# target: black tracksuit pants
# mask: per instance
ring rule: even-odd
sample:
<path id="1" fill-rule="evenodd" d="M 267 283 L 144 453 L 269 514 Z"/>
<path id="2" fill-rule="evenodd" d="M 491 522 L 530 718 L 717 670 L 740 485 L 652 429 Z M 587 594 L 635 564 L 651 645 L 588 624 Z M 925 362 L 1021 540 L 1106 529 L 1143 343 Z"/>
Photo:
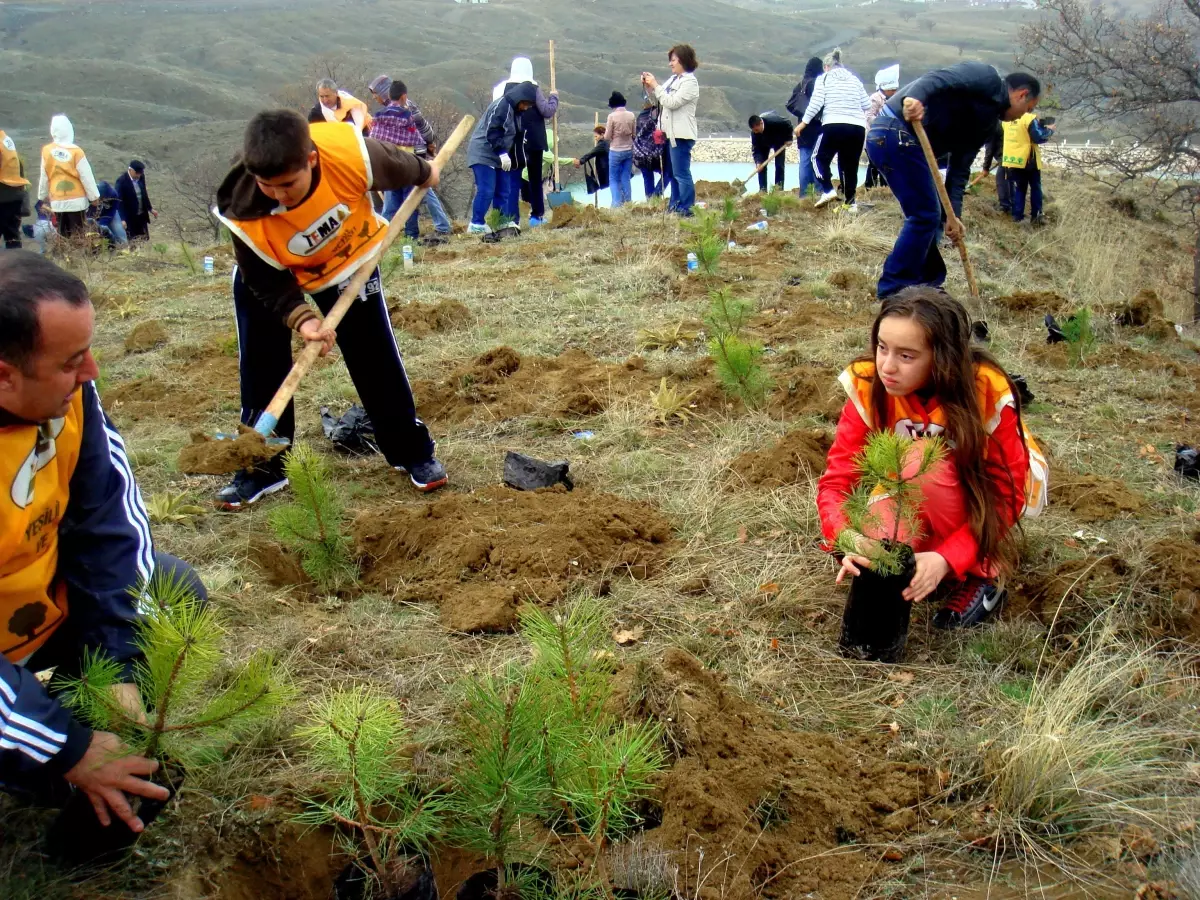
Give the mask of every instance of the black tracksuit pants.
<path id="1" fill-rule="evenodd" d="M 782 190 L 785 184 L 786 150 L 781 150 L 774 158 L 774 185 Z M 765 193 L 768 189 L 768 178 L 767 171 L 771 166 L 764 166 L 757 174 L 760 191 Z M 762 165 L 768 158 L 774 148 L 753 152 L 753 159 L 756 165 Z"/>
<path id="2" fill-rule="evenodd" d="M 6 249 L 18 249 L 22 248 L 21 214 L 22 200 L 17 199 L 0 203 L 0 234 L 3 238 Z"/>
<path id="3" fill-rule="evenodd" d="M 865 143 L 866 129 L 861 126 L 844 123 L 824 124 L 814 157 L 821 190 L 825 193 L 833 191 L 831 165 L 833 158 L 837 156 L 844 199 L 847 205 L 855 203 L 859 163 Z"/>
<path id="4" fill-rule="evenodd" d="M 526 145 L 528 176 L 528 181 L 523 181 L 521 188 L 523 197 L 530 206 L 530 218 L 545 219 L 545 198 L 543 184 L 543 153 L 530 145 Z"/>
<path id="5" fill-rule="evenodd" d="M 380 274 L 377 269 L 365 288 L 366 299 L 355 301 L 337 329 L 337 342 L 354 385 L 373 426 L 379 447 L 390 465 L 408 467 L 430 460 L 434 453 L 434 444 L 424 423 L 417 416 L 411 387 L 397 346 L 382 291 Z M 234 304 L 237 323 L 242 422 L 252 427 L 292 368 L 292 331 L 275 315 L 255 299 L 235 267 L 233 279 Z M 275 430 L 275 435 L 293 440 L 295 433 L 294 403 L 289 403 Z M 313 300 L 324 315 L 328 313 L 340 295 L 336 286 L 313 295 Z"/>

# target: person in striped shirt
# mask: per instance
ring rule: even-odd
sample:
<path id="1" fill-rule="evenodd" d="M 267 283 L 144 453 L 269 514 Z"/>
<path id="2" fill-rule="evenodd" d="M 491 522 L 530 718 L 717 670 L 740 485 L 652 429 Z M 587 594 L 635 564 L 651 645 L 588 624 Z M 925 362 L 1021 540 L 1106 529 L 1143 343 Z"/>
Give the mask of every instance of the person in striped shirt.
<path id="1" fill-rule="evenodd" d="M 833 158 L 837 156 L 845 205 L 848 211 L 857 212 L 855 200 L 858 176 L 858 164 L 863 151 L 866 133 L 866 112 L 870 107 L 870 100 L 861 81 L 841 64 L 841 48 L 835 48 L 824 60 L 825 74 L 816 80 L 813 95 L 795 132 L 799 138 L 809 123 L 820 115 L 823 130 L 813 154 L 821 194 L 813 205 L 819 208 L 837 200 L 838 194 L 833 188 L 831 166 Z"/>

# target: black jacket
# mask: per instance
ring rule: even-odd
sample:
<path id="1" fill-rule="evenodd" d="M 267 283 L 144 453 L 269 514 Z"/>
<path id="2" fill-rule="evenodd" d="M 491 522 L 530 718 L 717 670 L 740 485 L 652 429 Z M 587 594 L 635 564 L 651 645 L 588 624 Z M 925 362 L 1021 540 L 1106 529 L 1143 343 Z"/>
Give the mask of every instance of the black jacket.
<path id="1" fill-rule="evenodd" d="M 584 168 L 585 180 L 589 194 L 608 187 L 610 182 L 609 173 L 608 156 L 610 147 L 608 141 L 600 139 L 592 150 L 579 158 Z"/>
<path id="2" fill-rule="evenodd" d="M 126 171 L 116 181 L 114 186 L 119 199 L 122 218 L 126 223 L 138 218 L 138 196 L 140 192 L 142 200 L 142 216 L 148 216 L 153 208 L 148 196 L 145 174 L 135 183 Z"/>
<path id="3" fill-rule="evenodd" d="M 752 151 L 755 158 L 760 160 L 765 158 L 773 151 L 791 144 L 794 137 L 794 127 L 790 120 L 773 113 L 766 113 L 761 116 L 765 127 L 762 133 L 751 133 Z"/>
<path id="4" fill-rule="evenodd" d="M 950 159 L 947 175 L 947 189 L 956 214 L 961 211 L 962 198 L 970 173 L 970 168 L 980 149 L 994 137 L 996 127 L 1009 107 L 1009 96 L 1003 80 L 995 68 L 982 62 L 966 62 L 927 73 L 898 91 L 885 105 L 903 121 L 903 102 L 908 97 L 920 100 L 926 109 L 923 124 L 935 154 L 940 157 L 949 153 Z"/>
<path id="5" fill-rule="evenodd" d="M 823 74 L 823 65 L 820 58 L 814 57 L 808 61 L 802 80 L 796 85 L 786 107 L 797 119 L 802 119 L 814 92 L 815 80 Z M 812 119 L 798 139 L 798 147 L 812 150 L 822 132 L 822 121 L 819 115 Z"/>
<path id="6" fill-rule="evenodd" d="M 986 145 L 982 169 L 990 171 L 993 167 L 1002 167 L 1004 138 L 1004 131 L 1001 123 L 997 122 L 993 136 Z"/>

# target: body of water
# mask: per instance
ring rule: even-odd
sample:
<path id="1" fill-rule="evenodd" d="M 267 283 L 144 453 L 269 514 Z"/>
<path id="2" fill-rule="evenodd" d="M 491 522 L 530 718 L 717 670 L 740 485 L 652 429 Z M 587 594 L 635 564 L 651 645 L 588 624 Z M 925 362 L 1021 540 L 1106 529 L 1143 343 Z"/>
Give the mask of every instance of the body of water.
<path id="1" fill-rule="evenodd" d="M 746 178 L 754 169 L 753 163 L 729 163 L 695 162 L 691 165 L 694 181 L 727 182 Z M 785 178 L 785 190 L 796 190 L 799 185 L 799 165 L 794 163 L 786 165 Z M 582 181 L 568 185 L 568 189 L 579 203 L 592 203 L 593 199 Z M 632 180 L 632 194 L 634 202 L 646 200 L 641 173 L 635 169 Z M 611 205 L 610 189 L 604 189 L 599 192 L 599 206 L 607 208 Z M 756 194 L 759 189 L 757 175 L 746 186 L 746 194 Z M 767 167 L 768 187 L 774 182 L 774 160 Z M 866 164 L 859 166 L 859 182 L 860 188 L 865 178 Z M 836 160 L 834 177 L 836 181 Z"/>

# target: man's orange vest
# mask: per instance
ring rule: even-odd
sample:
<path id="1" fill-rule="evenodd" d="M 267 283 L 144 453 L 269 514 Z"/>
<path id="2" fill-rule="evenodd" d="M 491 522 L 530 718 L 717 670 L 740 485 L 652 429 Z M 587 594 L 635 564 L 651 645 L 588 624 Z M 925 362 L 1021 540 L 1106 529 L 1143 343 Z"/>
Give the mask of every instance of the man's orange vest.
<path id="1" fill-rule="evenodd" d="M 347 129 L 336 123 L 310 124 L 310 134 L 319 154 L 320 182 L 308 198 L 297 207 L 278 210 L 262 218 L 239 220 L 217 213 L 218 218 L 262 259 L 275 268 L 292 270 L 304 292 L 315 293 L 347 280 L 362 261 L 382 243 L 389 222 L 376 214 L 367 193 L 371 188 L 368 153 L 364 139 L 357 129 Z"/>
<path id="2" fill-rule="evenodd" d="M 912 438 L 943 435 L 953 447 L 953 435 L 945 435 L 947 421 L 944 409 L 935 397 L 928 408 L 917 407 L 906 397 L 888 396 L 888 423 L 875 423 L 871 397 L 876 365 L 870 361 L 853 364 L 840 374 L 839 381 L 869 429 L 893 428 L 897 434 Z M 978 365 L 976 369 L 976 390 L 978 403 L 983 415 L 985 432 L 990 435 L 998 427 L 1003 409 L 1017 406 L 1007 380 L 1001 372 L 989 365 Z M 1038 516 L 1046 507 L 1049 475 L 1048 463 L 1032 434 L 1025 428 L 1024 433 L 1026 446 L 1029 452 L 1029 472 L 1026 480 L 1024 517 Z"/>
<path id="3" fill-rule="evenodd" d="M 67 592 L 65 582 L 55 580 L 58 565 L 59 537 L 58 530 L 70 497 L 70 482 L 80 456 L 83 430 L 83 391 L 76 392 L 66 416 L 37 426 L 19 425 L 0 428 L 0 541 L 0 650 L 11 662 L 20 662 L 42 646 L 67 615 Z"/>
<path id="4" fill-rule="evenodd" d="M 0 183 L 12 187 L 22 187 L 30 185 L 28 180 L 22 177 L 20 162 L 14 142 L 4 131 L 0 130 Z"/>
<path id="5" fill-rule="evenodd" d="M 81 199 L 86 197 L 86 192 L 78 170 L 79 163 L 85 156 L 84 151 L 78 147 L 64 147 L 57 144 L 47 144 L 42 149 L 42 161 L 47 177 L 50 202 Z"/>
<path id="6" fill-rule="evenodd" d="M 338 107 L 331 111 L 340 123 L 350 120 L 350 124 L 354 124 L 350 118 L 354 110 L 359 109 L 363 112 L 363 128 L 368 130 L 374 118 L 370 113 L 367 104 L 346 92 L 339 90 L 338 95 L 339 100 Z"/>

